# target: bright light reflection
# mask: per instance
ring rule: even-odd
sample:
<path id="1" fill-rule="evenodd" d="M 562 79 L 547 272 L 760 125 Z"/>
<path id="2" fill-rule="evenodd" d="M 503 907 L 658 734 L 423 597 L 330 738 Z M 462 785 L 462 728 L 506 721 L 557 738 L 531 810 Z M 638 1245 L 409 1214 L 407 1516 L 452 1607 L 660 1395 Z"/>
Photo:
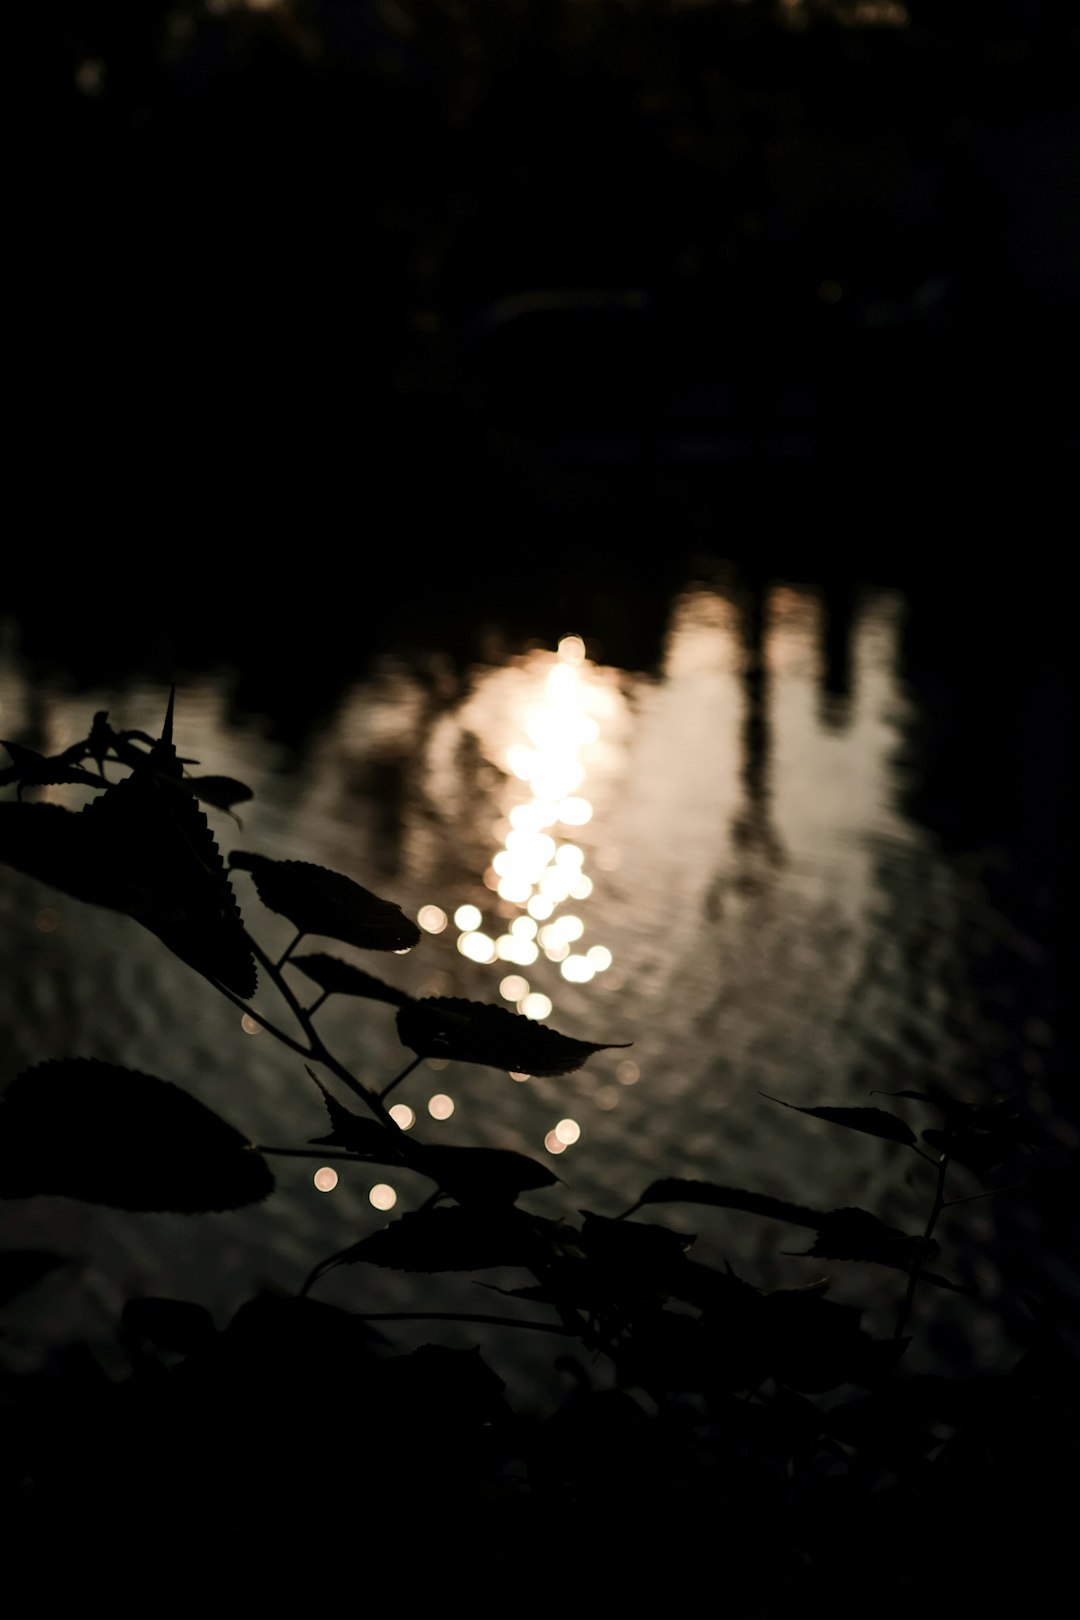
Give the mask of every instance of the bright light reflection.
<path id="1" fill-rule="evenodd" d="M 453 1114 L 455 1105 L 452 1098 L 445 1094 L 435 1094 L 428 1101 L 428 1111 L 432 1118 L 440 1121 L 447 1119 Z"/>
<path id="2" fill-rule="evenodd" d="M 241 1022 L 242 1028 L 245 1033 L 249 1035 L 256 1035 L 260 1033 L 263 1027 L 259 1021 L 245 1013 L 242 1017 Z"/>
<path id="3" fill-rule="evenodd" d="M 563 824 L 576 826 L 585 824 L 591 819 L 593 812 L 591 802 L 581 797 L 567 797 L 559 806 L 559 819 Z"/>
<path id="4" fill-rule="evenodd" d="M 409 1130 L 415 1122 L 415 1112 L 407 1105 L 399 1103 L 392 1106 L 389 1110 L 390 1116 L 402 1131 Z"/>
<path id="5" fill-rule="evenodd" d="M 448 921 L 446 913 L 439 907 L 435 905 L 426 905 L 421 907 L 417 915 L 417 921 L 420 927 L 429 933 L 436 934 L 441 932 L 446 928 Z"/>
<path id="6" fill-rule="evenodd" d="M 566 1149 L 566 1144 L 559 1139 L 554 1131 L 549 1131 L 544 1138 L 544 1145 L 549 1154 L 556 1155 L 563 1153 Z"/>
<path id="7" fill-rule="evenodd" d="M 596 1106 L 605 1111 L 613 1110 L 619 1102 L 619 1094 L 617 1088 L 609 1085 L 601 1088 L 596 1094 L 595 1099 Z"/>
<path id="8" fill-rule="evenodd" d="M 394 1207 L 397 1201 L 397 1194 L 393 1187 L 388 1184 L 376 1184 L 371 1188 L 368 1196 L 371 1204 L 380 1211 L 387 1211 Z"/>
<path id="9" fill-rule="evenodd" d="M 572 1145 L 579 1140 L 581 1133 L 580 1125 L 573 1119 L 567 1118 L 560 1121 L 555 1128 L 555 1135 L 560 1142 L 566 1145 Z"/>
<path id="10" fill-rule="evenodd" d="M 323 1193 L 330 1193 L 338 1184 L 339 1179 L 337 1171 L 333 1167 L 326 1166 L 318 1169 L 313 1176 L 313 1182 L 316 1189 Z"/>
<path id="11" fill-rule="evenodd" d="M 495 942 L 485 934 L 476 932 L 460 934 L 457 945 L 459 952 L 475 962 L 486 964 L 496 959 Z"/>
<path id="12" fill-rule="evenodd" d="M 605 718 L 613 713 L 618 700 L 588 660 L 584 641 L 578 634 L 561 637 L 556 656 L 538 654 L 529 667 L 543 674 L 517 713 L 518 740 L 503 743 L 498 762 L 524 785 L 512 794 L 529 793 L 523 802 L 505 805 L 492 830 L 499 844 L 482 881 L 500 897 L 504 931 L 482 932 L 481 908 L 462 905 L 453 915 L 460 932 L 456 948 L 470 960 L 485 965 L 504 963 L 531 968 L 543 954 L 561 969 L 564 980 L 584 984 L 611 965 L 611 953 L 603 947 L 572 953 L 573 944 L 584 936 L 587 926 L 578 916 L 557 917 L 557 910 L 567 899 L 585 900 L 593 893 L 593 880 L 585 873 L 586 852 L 559 831 L 585 825 L 594 818 L 593 802 L 580 790 L 587 774 L 581 751 L 600 741 Z M 530 1019 L 545 1019 L 552 1011 L 551 997 L 531 989 L 522 974 L 509 974 L 499 982 L 502 996 Z"/>
<path id="13" fill-rule="evenodd" d="M 626 1059 L 619 1063 L 616 1070 L 616 1077 L 620 1083 L 625 1086 L 633 1085 L 640 1077 L 640 1069 L 637 1063 L 631 1059 Z"/>
<path id="14" fill-rule="evenodd" d="M 530 1077 L 529 1073 L 521 1072 L 509 1071 L 510 1078 L 517 1082 L 522 1082 L 527 1081 Z"/>

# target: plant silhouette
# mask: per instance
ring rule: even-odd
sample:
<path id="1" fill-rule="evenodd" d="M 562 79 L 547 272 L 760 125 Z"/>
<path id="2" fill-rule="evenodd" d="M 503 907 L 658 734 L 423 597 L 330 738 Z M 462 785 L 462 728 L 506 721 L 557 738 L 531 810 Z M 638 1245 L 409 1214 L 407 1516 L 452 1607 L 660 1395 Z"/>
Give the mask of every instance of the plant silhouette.
<path id="1" fill-rule="evenodd" d="M 427 1144 L 396 1125 L 386 1097 L 427 1056 L 559 1078 L 615 1043 L 579 1040 L 496 1007 L 453 997 L 415 998 L 327 951 L 295 954 L 307 936 L 386 954 L 416 945 L 421 934 L 400 909 L 342 873 L 235 850 L 226 866 L 199 801 L 228 814 L 250 791 L 229 777 L 191 778 L 174 746 L 172 697 L 160 738 L 112 729 L 99 713 L 88 736 L 51 760 L 9 744 L 14 802 L 0 804 L 0 858 L 43 883 L 130 916 L 295 1054 L 298 1084 L 318 1088 L 330 1130 L 292 1147 L 259 1145 L 164 1078 L 81 1057 L 44 1062 L 11 1079 L 0 1105 L 0 1197 L 59 1195 L 129 1211 L 228 1212 L 272 1197 L 276 1154 L 403 1167 L 429 1183 L 419 1206 L 312 1264 L 290 1293 L 262 1293 L 220 1332 L 198 1301 L 132 1299 L 120 1325 L 131 1374 L 106 1387 L 74 1378 L 61 1395 L 31 1378 L 10 1381 L 15 1422 L 4 1481 L 7 1506 L 28 1537 L 50 1538 L 59 1524 L 121 1522 L 157 1544 L 177 1524 L 190 1539 L 229 1522 L 282 1527 L 327 1547 L 361 1519 L 376 1563 L 424 1522 L 447 1556 L 481 1538 L 486 1566 L 519 1570 L 556 1543 L 572 1562 L 614 1547 L 604 1591 L 629 1600 L 676 1567 L 721 1581 L 730 1612 L 782 1614 L 797 1600 L 860 1613 L 871 1580 L 878 1612 L 904 1612 L 936 1570 L 961 1568 L 967 1593 L 1002 1594 L 1021 1569 L 1005 1552 L 1060 1522 L 1068 1499 L 1057 1480 L 1077 1456 L 1076 1364 L 1053 1301 L 1030 1299 L 1028 1340 L 1016 1365 L 1000 1378 L 910 1372 L 905 1363 L 924 1288 L 961 1295 L 973 1314 L 989 1308 L 953 1278 L 935 1235 L 948 1208 L 1022 1184 L 1033 1196 L 1060 1183 L 1061 1166 L 1041 1177 L 1018 1098 L 971 1105 L 941 1093 L 895 1092 L 899 1107 L 934 1120 L 919 1132 L 892 1107 L 782 1104 L 821 1123 L 877 1139 L 880 1151 L 915 1157 L 926 1180 L 927 1215 L 921 1232 L 900 1232 L 863 1208 L 822 1209 L 747 1189 L 669 1177 L 656 1180 L 617 1218 L 582 1210 L 577 1221 L 536 1212 L 558 1177 L 545 1165 L 507 1149 Z M 695 1239 L 639 1214 L 672 1204 L 782 1222 L 814 1237 L 802 1255 L 897 1273 L 892 1332 L 868 1332 L 861 1310 L 828 1298 L 828 1279 L 773 1291 L 693 1257 Z M 513 1411 L 498 1372 L 478 1352 L 433 1343 L 403 1354 L 389 1340 L 395 1314 L 549 1335 L 576 1387 L 550 1411 Z M 330 1269 L 371 1266 L 418 1274 L 513 1271 L 517 1315 L 472 1310 L 365 1313 L 322 1304 L 317 1287 Z M 361 1079 L 320 1033 L 315 1016 L 331 994 L 391 1005 L 408 1062 L 379 1088 Z M 343 1467 L 334 1508 L 307 1488 L 313 1427 L 339 1430 L 378 1473 L 377 1501 L 355 1467 Z M 34 1286 L 58 1259 L 20 1250 L 0 1256 L 1 1298 Z M 297 934 L 276 961 L 248 925 L 257 903 L 289 919 Z M 81 812 L 22 799 L 33 788 L 72 785 L 96 794 Z M 279 994 L 282 1027 L 249 1007 L 258 974 Z M 294 966 L 320 992 L 305 1005 L 283 970 Z M 950 1197 L 955 1166 L 981 1190 Z M 982 1548 L 976 1567 L 956 1563 L 974 1534 Z M 642 1525 L 640 1545 L 624 1547 L 627 1524 Z"/>

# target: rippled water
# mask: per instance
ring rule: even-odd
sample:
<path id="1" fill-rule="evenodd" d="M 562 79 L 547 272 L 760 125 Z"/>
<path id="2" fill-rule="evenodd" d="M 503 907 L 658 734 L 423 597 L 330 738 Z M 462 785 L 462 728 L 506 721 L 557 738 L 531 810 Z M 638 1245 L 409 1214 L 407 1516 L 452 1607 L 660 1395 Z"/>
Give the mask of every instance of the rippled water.
<path id="1" fill-rule="evenodd" d="M 901 674 L 906 599 L 893 589 L 857 593 L 837 634 L 820 590 L 787 583 L 753 591 L 691 579 L 672 600 L 661 655 L 650 673 L 609 667 L 594 652 L 588 623 L 566 624 L 563 639 L 454 673 L 447 660 L 388 658 L 349 687 L 299 753 L 271 740 L 265 717 L 228 708 L 223 679 L 191 681 L 177 694 L 177 744 L 205 773 L 235 774 L 256 791 L 242 828 L 209 811 L 220 844 L 330 865 L 394 900 L 429 928 L 416 951 L 363 964 L 411 991 L 502 1001 L 580 1038 L 626 1043 L 564 1080 L 514 1080 L 493 1070 L 425 1064 L 398 1089 L 427 1139 L 515 1147 L 550 1161 L 565 1183 L 532 1207 L 618 1213 L 660 1174 L 719 1181 L 832 1206 L 857 1202 L 915 1230 L 930 1199 L 923 1168 L 888 1145 L 829 1128 L 778 1107 L 761 1094 L 801 1104 L 867 1102 L 870 1091 L 947 1079 L 961 1094 L 980 1096 L 1006 1073 L 1037 1090 L 1054 1036 L 1036 989 L 1046 945 L 998 904 L 994 884 L 1000 848 L 953 854 L 905 809 L 918 785 L 911 753 L 919 706 Z M 151 1071 L 190 1088 L 258 1142 L 295 1146 L 326 1130 L 321 1102 L 298 1060 L 265 1033 L 245 1034 L 239 1013 L 131 921 L 91 910 L 4 869 L 0 874 L 6 965 L 3 987 L 4 1078 L 50 1055 L 91 1055 Z M 134 1291 L 202 1298 L 224 1316 L 259 1284 L 294 1289 L 317 1259 L 384 1221 L 368 1193 L 394 1176 L 353 1166 L 329 1195 L 315 1189 L 316 1161 L 277 1159 L 279 1194 L 264 1207 L 215 1218 L 125 1217 L 49 1198 L 4 1211 L 5 1244 L 46 1244 L 85 1263 L 43 1286 L 50 1319 L 28 1298 L 7 1349 L 18 1358 L 44 1335 L 97 1334 Z M 13 650 L 0 671 L 0 734 L 56 750 L 85 732 L 95 709 L 108 708 L 115 724 L 157 730 L 166 692 L 138 681 L 121 691 L 32 690 Z M 730 1257 L 766 1280 L 810 1281 L 821 1263 L 783 1258 L 803 1234 L 711 1211 L 672 1209 L 662 1217 L 698 1234 L 702 1258 Z M 319 1014 L 320 1027 L 369 1084 L 385 1084 L 403 1064 L 390 1008 L 333 998 Z M 362 1309 L 416 1308 L 414 1281 L 357 1268 L 328 1277 L 321 1295 Z M 962 1219 L 956 1273 L 997 1290 L 991 1207 L 976 1202 Z M 420 1283 L 433 1308 L 490 1309 L 492 1296 L 464 1277 Z M 235 880 L 248 923 L 276 953 L 292 929 L 260 908 L 244 876 Z M 866 1277 L 837 1276 L 837 1297 L 866 1298 Z M 255 1004 L 279 1017 L 265 985 Z M 401 1181 L 399 1209 L 420 1191 Z"/>

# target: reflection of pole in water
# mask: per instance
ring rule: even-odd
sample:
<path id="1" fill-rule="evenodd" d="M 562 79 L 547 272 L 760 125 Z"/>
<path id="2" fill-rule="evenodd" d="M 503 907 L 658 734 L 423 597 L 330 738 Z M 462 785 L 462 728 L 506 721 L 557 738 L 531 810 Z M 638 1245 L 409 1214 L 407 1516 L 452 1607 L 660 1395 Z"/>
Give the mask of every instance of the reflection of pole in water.
<path id="1" fill-rule="evenodd" d="M 739 640 L 742 653 L 741 683 L 744 703 L 742 734 L 742 757 L 740 775 L 743 786 L 743 805 L 732 823 L 732 835 L 736 844 L 747 849 L 758 849 L 771 860 L 779 859 L 779 841 L 771 821 L 771 728 L 769 712 L 769 678 L 765 654 L 768 619 L 767 590 L 764 580 L 751 576 L 739 603 Z"/>
<path id="2" fill-rule="evenodd" d="M 852 691 L 852 645 L 856 606 L 856 594 L 850 583 L 826 579 L 821 592 L 819 715 L 822 725 L 831 730 L 844 730 L 849 723 Z"/>

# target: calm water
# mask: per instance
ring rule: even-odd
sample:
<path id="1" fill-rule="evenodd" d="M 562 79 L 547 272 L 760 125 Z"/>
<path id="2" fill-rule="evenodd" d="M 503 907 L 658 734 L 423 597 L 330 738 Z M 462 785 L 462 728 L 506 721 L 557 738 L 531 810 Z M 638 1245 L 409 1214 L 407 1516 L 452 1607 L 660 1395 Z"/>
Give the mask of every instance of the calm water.
<path id="1" fill-rule="evenodd" d="M 344 690 L 298 748 L 276 741 L 267 716 L 229 702 L 225 677 L 193 679 L 177 695 L 177 744 L 208 773 L 236 774 L 256 791 L 242 828 L 210 811 L 220 845 L 318 862 L 345 872 L 397 902 L 428 930 L 416 951 L 363 964 L 412 991 L 501 1001 L 577 1037 L 633 1043 L 561 1081 L 527 1080 L 458 1065 L 425 1064 L 397 1092 L 427 1139 L 513 1147 L 548 1159 L 565 1183 L 532 1207 L 618 1213 L 659 1174 L 715 1180 L 833 1206 L 857 1202 L 915 1230 L 930 1199 L 923 1168 L 883 1143 L 823 1128 L 762 1098 L 761 1092 L 800 1104 L 867 1102 L 870 1091 L 946 1079 L 963 1095 L 1022 1085 L 1055 1140 L 1073 1140 L 1042 1089 L 1056 1034 L 1046 991 L 1049 947 L 1025 909 L 1001 904 L 1011 853 L 992 838 L 957 852 L 910 810 L 926 787 L 926 699 L 903 676 L 907 601 L 897 589 L 859 590 L 837 605 L 815 586 L 779 583 L 749 590 L 722 576 L 688 580 L 671 600 L 659 654 L 646 673 L 605 664 L 587 622 L 568 623 L 550 642 L 464 665 L 439 651 L 382 660 Z M 50 1055 L 91 1055 L 150 1070 L 191 1089 L 258 1142 L 295 1146 L 326 1130 L 325 1114 L 300 1062 L 265 1034 L 247 1035 L 236 1011 L 132 922 L 91 910 L 0 868 L 6 963 L 3 987 L 4 1078 Z M 108 1358 L 109 1323 L 134 1291 L 200 1298 L 225 1318 L 258 1285 L 295 1288 L 316 1260 L 385 1220 L 368 1196 L 382 1182 L 406 1209 L 420 1188 L 359 1166 L 326 1195 L 312 1185 L 318 1161 L 276 1160 L 280 1193 L 263 1208 L 215 1218 L 124 1217 L 51 1198 L 4 1210 L 4 1243 L 46 1245 L 81 1260 L 20 1303 L 6 1353 L 19 1362 L 47 1342 L 87 1332 Z M 54 751 L 85 732 L 99 707 L 121 725 L 157 729 L 167 695 L 158 683 L 135 682 L 118 691 L 31 687 L 13 640 L 0 668 L 0 733 Z M 786 1258 L 804 1234 L 711 1211 L 673 1210 L 662 1217 L 698 1234 L 702 1258 L 730 1257 L 762 1280 L 811 1281 L 821 1263 Z M 403 1065 L 390 1008 L 332 999 L 319 1025 L 368 1083 L 382 1085 Z M 993 1295 L 1001 1288 L 994 1204 L 974 1202 L 955 1217 L 956 1274 Z M 411 1282 L 357 1268 L 329 1277 L 321 1296 L 369 1310 L 416 1306 Z M 434 1308 L 491 1309 L 491 1295 L 462 1277 L 420 1285 Z M 263 912 L 243 877 L 236 880 L 248 922 L 271 949 L 285 947 L 292 930 Z M 835 1297 L 866 1299 L 867 1278 L 839 1266 Z M 976 1360 L 999 1342 L 995 1317 L 976 1316 Z M 897 1289 L 887 1274 L 875 1285 L 885 1306 Z M 265 987 L 255 1004 L 279 1016 Z M 537 1350 L 516 1358 L 531 1377 Z"/>

